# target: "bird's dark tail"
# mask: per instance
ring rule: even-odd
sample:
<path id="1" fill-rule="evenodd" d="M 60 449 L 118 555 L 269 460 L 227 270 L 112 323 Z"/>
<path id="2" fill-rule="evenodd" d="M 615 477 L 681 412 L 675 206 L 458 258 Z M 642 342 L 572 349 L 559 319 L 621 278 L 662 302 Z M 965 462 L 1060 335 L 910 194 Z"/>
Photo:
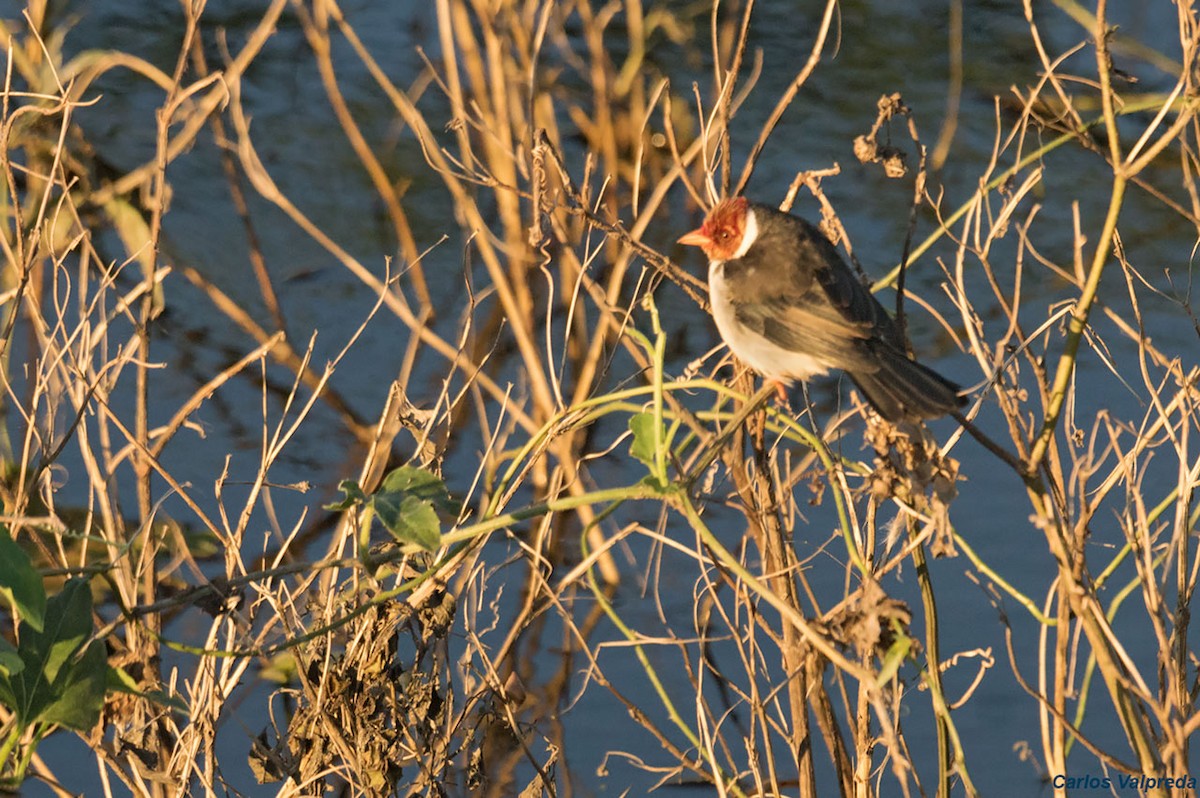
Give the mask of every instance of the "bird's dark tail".
<path id="1" fill-rule="evenodd" d="M 850 373 L 851 379 L 879 414 L 889 421 L 896 422 L 906 419 L 929 419 L 943 416 L 961 407 L 967 401 L 960 394 L 961 388 L 928 368 L 889 347 L 888 351 L 878 352 L 875 361 L 880 367 L 872 373 Z"/>

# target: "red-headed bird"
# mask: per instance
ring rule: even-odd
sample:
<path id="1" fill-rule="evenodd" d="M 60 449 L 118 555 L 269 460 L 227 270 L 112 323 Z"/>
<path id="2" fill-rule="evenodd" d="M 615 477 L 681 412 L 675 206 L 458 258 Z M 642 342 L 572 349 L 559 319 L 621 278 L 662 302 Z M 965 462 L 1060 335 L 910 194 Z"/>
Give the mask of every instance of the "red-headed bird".
<path id="1" fill-rule="evenodd" d="M 958 409 L 965 401 L 958 386 L 907 356 L 902 332 L 869 290 L 859 281 L 832 244 L 817 228 L 796 217 L 740 197 L 721 201 L 708 215 L 700 228 L 680 237 L 679 243 L 700 247 L 709 258 L 708 282 L 713 315 L 720 334 L 735 355 L 770 380 L 787 385 L 836 369 L 844 370 L 877 412 L 891 422 L 939 417 Z"/>

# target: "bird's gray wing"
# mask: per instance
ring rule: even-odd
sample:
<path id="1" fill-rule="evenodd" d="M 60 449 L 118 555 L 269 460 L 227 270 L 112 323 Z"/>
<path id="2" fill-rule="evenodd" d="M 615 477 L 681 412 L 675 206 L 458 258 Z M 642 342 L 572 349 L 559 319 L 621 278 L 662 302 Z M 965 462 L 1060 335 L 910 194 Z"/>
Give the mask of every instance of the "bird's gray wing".
<path id="1" fill-rule="evenodd" d="M 726 279 L 738 287 L 730 293 L 737 320 L 782 348 L 803 352 L 839 368 L 872 372 L 877 367 L 871 350 L 882 343 L 904 349 L 897 328 L 877 300 L 848 267 L 835 248 L 821 232 L 801 219 L 758 205 L 759 239 L 745 257 L 725 263 Z"/>
<path id="2" fill-rule="evenodd" d="M 788 237 L 805 261 L 814 264 L 812 279 L 817 283 L 838 313 L 850 323 L 867 325 L 872 335 L 903 351 L 905 344 L 893 320 L 871 292 L 850 268 L 836 248 L 818 229 L 802 219 L 787 215 L 780 222 L 788 228 Z"/>
<path id="3" fill-rule="evenodd" d="M 867 325 L 850 322 L 836 313 L 828 303 L 813 302 L 811 294 L 801 295 L 780 295 L 753 303 L 738 303 L 734 305 L 735 315 L 739 322 L 783 349 L 807 354 L 832 367 L 854 370 L 874 371 L 868 351 L 864 345 L 871 332 Z"/>

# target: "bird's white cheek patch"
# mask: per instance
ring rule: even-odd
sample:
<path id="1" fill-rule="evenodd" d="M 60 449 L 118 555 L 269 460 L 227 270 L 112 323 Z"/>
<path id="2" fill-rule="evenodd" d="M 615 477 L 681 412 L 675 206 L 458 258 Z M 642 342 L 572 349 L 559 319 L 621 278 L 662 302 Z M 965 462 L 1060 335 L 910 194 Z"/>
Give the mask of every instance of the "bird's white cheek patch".
<path id="1" fill-rule="evenodd" d="M 745 225 L 741 242 L 731 259 L 739 259 L 745 256 L 749 249 L 754 243 L 758 235 L 758 226 L 754 210 L 751 209 L 746 212 Z"/>

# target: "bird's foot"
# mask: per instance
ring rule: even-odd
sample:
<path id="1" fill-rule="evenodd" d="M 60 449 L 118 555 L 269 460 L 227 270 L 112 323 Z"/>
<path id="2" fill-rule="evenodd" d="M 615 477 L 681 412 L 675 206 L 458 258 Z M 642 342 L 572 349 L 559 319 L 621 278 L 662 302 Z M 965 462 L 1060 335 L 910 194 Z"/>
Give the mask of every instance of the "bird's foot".
<path id="1" fill-rule="evenodd" d="M 776 392 L 776 398 L 778 403 L 782 409 L 790 413 L 792 409 L 789 398 L 786 385 L 781 381 L 773 380 L 772 382 Z"/>

